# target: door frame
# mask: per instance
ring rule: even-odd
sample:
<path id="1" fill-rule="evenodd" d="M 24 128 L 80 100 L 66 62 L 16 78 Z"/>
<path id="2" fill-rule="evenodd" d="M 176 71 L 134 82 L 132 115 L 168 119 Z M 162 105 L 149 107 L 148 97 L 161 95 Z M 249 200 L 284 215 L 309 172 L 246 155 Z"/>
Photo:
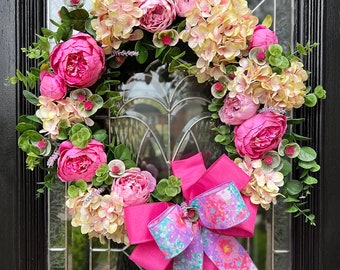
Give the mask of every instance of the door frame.
<path id="1" fill-rule="evenodd" d="M 340 256 L 336 253 L 340 248 L 340 232 L 335 225 L 340 219 L 340 201 L 335 191 L 340 189 L 340 181 L 337 181 L 337 155 L 340 151 L 340 143 L 334 140 L 340 136 L 340 125 L 337 118 L 340 113 L 340 107 L 337 102 L 340 98 L 340 92 L 337 85 L 338 78 L 337 65 L 340 61 L 340 56 L 338 46 L 340 42 L 340 32 L 337 25 L 338 13 L 340 9 L 340 1 L 329 1 L 326 6 L 323 0 L 296 0 L 297 9 L 296 34 L 298 42 L 304 43 L 308 40 L 320 42 L 320 46 L 305 60 L 306 68 L 313 73 L 310 81 L 313 86 L 323 83 L 329 97 L 315 108 L 303 110 L 298 116 L 304 117 L 308 116 L 309 121 L 300 127 L 308 135 L 313 139 L 313 146 L 317 148 L 319 153 L 319 161 L 323 170 L 317 175 L 320 183 L 314 190 L 308 204 L 317 217 L 317 227 L 312 227 L 300 219 L 293 219 L 292 223 L 293 231 L 293 270 L 331 269 L 340 264 Z M 14 86 L 4 82 L 2 100 L 0 108 L 1 131 L 3 142 L 0 146 L 0 182 L 2 193 L 0 197 L 0 210 L 6 220 L 1 227 L 0 256 L 6 269 L 46 269 L 46 230 L 45 225 L 47 216 L 45 198 L 36 199 L 35 193 L 37 188 L 35 183 L 42 178 L 42 172 L 30 172 L 25 167 L 24 155 L 17 149 L 17 136 L 13 136 L 18 115 L 32 112 L 31 106 L 25 102 L 19 90 L 24 86 Z M 0 18 L 3 34 L 0 48 L 1 64 L 0 71 L 1 79 L 14 74 L 16 69 L 26 70 L 31 64 L 21 52 L 20 48 L 29 46 L 36 37 L 31 33 L 37 33 L 46 22 L 46 1 L 24 0 L 9 1 L 1 0 L 2 10 Z"/>

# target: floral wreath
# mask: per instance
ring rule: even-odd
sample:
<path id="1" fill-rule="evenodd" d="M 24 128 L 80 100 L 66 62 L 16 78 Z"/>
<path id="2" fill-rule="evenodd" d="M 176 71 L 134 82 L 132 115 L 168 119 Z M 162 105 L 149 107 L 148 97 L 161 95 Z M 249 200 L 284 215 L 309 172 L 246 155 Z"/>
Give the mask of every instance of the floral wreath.
<path id="1" fill-rule="evenodd" d="M 20 81 L 30 90 L 39 83 L 40 96 L 36 96 L 33 91 L 24 90 L 23 94 L 37 109 L 34 115 L 21 115 L 16 128 L 21 134 L 17 144 L 27 155 L 27 167 L 32 171 L 37 165 L 48 171 L 38 194 L 43 193 L 57 181 L 68 182 L 68 198 L 66 205 L 72 218 L 72 226 L 80 227 L 83 234 L 126 244 L 137 244 L 130 258 L 146 269 L 164 269 L 170 265 L 177 269 L 183 269 L 194 264 L 199 269 L 245 269 L 256 269 L 246 252 L 240 248 L 234 236 L 249 237 L 253 234 L 257 205 L 268 210 L 280 194 L 288 207 L 286 211 L 305 218 L 306 222 L 315 225 L 315 216 L 304 206 L 306 197 L 318 180 L 312 175 L 321 168 L 316 162 L 317 154 L 314 149 L 303 144 L 309 139 L 293 132 L 291 126 L 301 123 L 304 119 L 294 119 L 291 112 L 303 106 L 312 107 L 327 95 L 321 85 L 313 89 L 306 86 L 308 75 L 299 57 L 311 52 L 318 43 L 297 44 L 296 50 L 284 51 L 276 35 L 270 28 L 271 19 L 268 15 L 261 25 L 244 0 L 138 0 L 116 1 L 93 0 L 91 12 L 82 8 L 83 4 L 81 0 L 71 0 L 60 11 L 60 22 L 51 21 L 57 27 L 56 31 L 44 28 L 36 43 L 24 51 L 30 59 L 39 59 L 38 67 L 32 68 L 24 74 L 19 71 L 9 80 L 13 83 Z M 108 141 L 108 132 L 91 118 L 100 110 L 110 110 L 114 116 L 120 99 L 119 86 L 123 83 L 120 71 L 129 58 L 143 65 L 156 59 L 167 66 L 169 72 L 179 71 L 196 76 L 198 83 L 210 83 L 212 98 L 208 108 L 211 113 L 211 128 L 216 134 L 215 141 L 225 148 L 225 154 L 209 168 L 205 169 L 200 153 L 187 159 L 171 162 L 173 175 L 166 179 L 156 180 L 152 174 L 137 167 L 127 146 Z M 298 180 L 289 179 L 293 164 L 301 174 Z M 138 232 L 133 228 L 136 223 L 140 224 Z M 50 41 L 57 44 L 50 50 Z"/>

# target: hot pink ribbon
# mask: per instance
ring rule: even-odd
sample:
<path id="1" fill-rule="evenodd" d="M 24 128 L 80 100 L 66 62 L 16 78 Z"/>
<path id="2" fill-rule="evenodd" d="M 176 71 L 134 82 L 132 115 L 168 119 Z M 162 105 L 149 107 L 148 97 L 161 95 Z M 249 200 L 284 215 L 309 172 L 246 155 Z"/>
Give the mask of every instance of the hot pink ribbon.
<path id="1" fill-rule="evenodd" d="M 201 153 L 190 158 L 172 162 L 173 173 L 182 179 L 182 190 L 186 201 L 190 202 L 197 196 L 218 186 L 230 181 L 234 182 L 239 191 L 249 182 L 249 177 L 232 161 L 227 156 L 223 155 L 206 171 Z M 129 238 L 131 244 L 138 244 L 130 258 L 139 265 L 148 270 L 155 270 L 172 269 L 172 259 L 166 259 L 154 240 L 147 227 L 149 223 L 160 215 L 170 207 L 169 203 L 162 203 L 144 204 L 125 208 L 125 221 Z M 242 237 L 249 237 L 253 235 L 257 206 L 253 205 L 247 197 L 243 197 L 245 203 L 249 212 L 249 216 L 247 220 L 229 229 L 210 229 L 204 234 L 212 234 L 208 237 L 214 237 L 219 234 L 226 236 L 226 239 L 234 239 L 233 236 Z M 228 268 L 218 268 L 204 253 L 203 264 L 203 270 L 224 269 Z"/>

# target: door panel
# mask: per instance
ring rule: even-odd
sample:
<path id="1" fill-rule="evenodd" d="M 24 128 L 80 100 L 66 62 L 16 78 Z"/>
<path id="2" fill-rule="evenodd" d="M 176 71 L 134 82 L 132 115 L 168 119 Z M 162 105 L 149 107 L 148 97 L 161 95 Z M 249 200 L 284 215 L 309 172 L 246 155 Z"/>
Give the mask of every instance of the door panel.
<path id="1" fill-rule="evenodd" d="M 317 228 L 312 228 L 304 224 L 303 220 L 292 220 L 293 269 L 335 269 L 340 263 L 340 257 L 336 254 L 340 241 L 337 226 L 334 226 L 339 215 L 339 201 L 336 192 L 338 188 L 336 165 L 336 158 L 340 145 L 334 138 L 339 137 L 339 125 L 336 117 L 339 113 L 337 83 L 338 46 L 340 37 L 336 22 L 340 5 L 336 0 L 324 5 L 322 0 L 288 1 L 253 1 L 253 7 L 262 2 L 270 7 L 268 13 L 275 9 L 276 30 L 281 37 L 281 26 L 285 32 L 288 28 L 285 23 L 289 21 L 292 27 L 288 32 L 299 41 L 304 42 L 309 39 L 322 42 L 321 47 L 306 60 L 307 68 L 313 72 L 312 84 L 322 83 L 328 91 L 328 100 L 316 109 L 304 111 L 300 116 L 308 116 L 311 120 L 300 128 L 309 132 L 320 151 L 320 162 L 323 169 L 320 175 L 320 186 L 314 192 L 310 200 L 311 209 L 319 217 Z M 5 263 L 5 269 L 46 269 L 45 242 L 54 243 L 56 248 L 60 248 L 58 242 L 67 240 L 74 244 L 60 247 L 71 252 L 50 251 L 50 261 L 57 262 L 56 256 L 64 264 L 56 264 L 54 269 L 65 269 L 66 264 L 74 260 L 73 269 L 84 269 L 72 247 L 80 244 L 76 237 L 68 237 L 77 233 L 71 233 L 66 218 L 59 218 L 65 214 L 63 207 L 56 210 L 46 208 L 45 198 L 35 199 L 36 184 L 42 176 L 41 171 L 33 174 L 25 170 L 23 156 L 15 147 L 16 141 L 13 135 L 17 113 L 29 113 L 31 109 L 24 101 L 20 94 L 16 95 L 15 87 L 4 83 L 4 94 L 0 110 L 2 129 L 1 133 L 6 140 L 6 144 L 1 144 L 1 181 L 4 192 L 1 198 L 1 211 L 7 215 L 1 231 L 1 258 Z M 2 1 L 1 22 L 8 27 L 3 27 L 3 37 L 0 51 L 2 62 L 0 69 L 3 78 L 13 74 L 15 67 L 25 71 L 30 64 L 19 51 L 19 47 L 26 47 L 34 41 L 34 35 L 45 21 L 44 12 L 47 8 L 45 1 Z M 85 265 L 92 265 L 98 269 L 103 265 L 114 265 L 117 259 L 112 256 L 117 247 L 110 246 L 102 246 L 97 243 L 84 241 L 79 250 L 88 250 L 80 258 L 84 258 Z M 282 223 L 280 219 L 276 219 L 274 224 L 275 238 L 266 238 L 269 243 L 284 243 L 276 248 L 276 264 L 287 269 L 287 254 L 280 252 L 289 249 L 288 232 L 290 221 Z M 287 7 L 291 7 L 296 3 L 296 17 L 281 17 L 281 12 L 287 12 Z M 54 222 L 60 222 L 50 229 L 51 235 L 45 233 L 47 215 Z M 61 200 L 50 194 L 53 207 Z M 252 256 L 261 256 L 264 252 L 258 249 Z M 61 6 L 63 1 L 51 1 Z M 279 229 L 278 224 L 288 224 Z M 62 232 L 56 233 L 58 227 Z"/>

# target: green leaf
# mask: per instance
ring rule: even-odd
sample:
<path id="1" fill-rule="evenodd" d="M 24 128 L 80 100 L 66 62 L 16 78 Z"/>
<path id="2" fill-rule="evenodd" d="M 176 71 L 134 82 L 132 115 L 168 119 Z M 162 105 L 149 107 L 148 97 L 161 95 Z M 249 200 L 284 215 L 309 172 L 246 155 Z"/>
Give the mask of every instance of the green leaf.
<path id="1" fill-rule="evenodd" d="M 219 126 L 217 130 L 220 134 L 225 135 L 229 133 L 230 131 L 230 127 L 226 125 L 222 125 L 220 126 Z"/>
<path id="2" fill-rule="evenodd" d="M 175 196 L 179 193 L 180 189 L 181 188 L 175 187 L 171 187 L 169 186 L 165 188 L 165 194 L 170 197 L 174 197 Z"/>
<path id="3" fill-rule="evenodd" d="M 277 67 L 281 65 L 282 61 L 281 57 L 270 56 L 268 59 L 268 60 L 270 64 L 270 65 L 275 66 Z"/>
<path id="4" fill-rule="evenodd" d="M 316 164 L 313 168 L 310 169 L 311 172 L 318 172 L 320 169 L 321 168 L 320 165 Z"/>
<path id="5" fill-rule="evenodd" d="M 131 160 L 132 155 L 131 152 L 125 145 L 121 144 L 116 147 L 115 147 L 114 151 L 114 155 L 116 159 L 119 159 L 123 161 L 126 160 Z"/>
<path id="6" fill-rule="evenodd" d="M 5 80 L 14 85 L 18 82 L 18 78 L 15 76 L 11 76 L 13 77 L 7 77 Z"/>
<path id="7" fill-rule="evenodd" d="M 69 15 L 71 17 L 71 21 L 73 25 L 73 28 L 78 31 L 82 31 L 82 33 L 85 29 L 85 25 L 86 21 L 89 17 L 89 16 L 88 12 L 84 9 L 75 9 L 70 12 Z"/>
<path id="8" fill-rule="evenodd" d="M 311 138 L 300 135 L 296 133 L 291 133 L 291 135 L 295 138 L 293 139 L 303 141 L 310 140 L 311 140 Z"/>
<path id="9" fill-rule="evenodd" d="M 283 165 L 280 171 L 284 176 L 287 176 L 292 170 L 292 166 L 290 162 L 284 159 L 283 158 L 282 163 Z"/>
<path id="10" fill-rule="evenodd" d="M 225 146 L 226 151 L 230 154 L 236 154 L 237 152 L 235 146 L 233 144 L 229 144 Z"/>
<path id="11" fill-rule="evenodd" d="M 38 98 L 32 93 L 29 91 L 25 90 L 24 89 L 23 94 L 27 100 L 29 102 L 34 105 L 38 105 L 39 101 L 38 103 Z"/>
<path id="12" fill-rule="evenodd" d="M 282 56 L 280 56 L 280 64 L 276 66 L 282 69 L 288 68 L 290 66 L 290 62 L 289 61 L 286 57 Z"/>
<path id="13" fill-rule="evenodd" d="M 293 196 L 296 195 L 298 195 L 303 189 L 303 185 L 300 181 L 296 180 L 292 180 L 288 181 L 285 185 L 285 186 L 289 194 Z"/>
<path id="14" fill-rule="evenodd" d="M 126 160 L 124 160 L 124 162 L 126 169 L 127 169 L 131 168 L 136 167 L 136 163 L 132 160 L 128 159 Z"/>
<path id="15" fill-rule="evenodd" d="M 92 138 L 92 133 L 90 129 L 82 124 L 78 123 L 76 123 L 69 131 L 69 138 L 72 144 L 77 147 L 80 148 L 85 148 L 91 140 Z"/>
<path id="16" fill-rule="evenodd" d="M 296 205 L 292 205 L 292 206 L 285 210 L 285 212 L 290 213 L 294 213 L 298 211 L 299 211 L 299 209 Z"/>
<path id="17" fill-rule="evenodd" d="M 301 159 L 298 163 L 298 166 L 304 169 L 308 170 L 316 166 L 317 164 L 314 160 L 310 162 L 301 161 Z"/>
<path id="18" fill-rule="evenodd" d="M 321 99 L 325 99 L 326 97 L 326 92 L 321 85 L 319 85 L 314 89 L 314 93 L 317 98 Z"/>
<path id="19" fill-rule="evenodd" d="M 86 32 L 88 32 L 91 36 L 95 37 L 96 36 L 96 32 L 93 28 L 91 23 L 92 19 L 90 18 L 88 18 L 85 22 L 85 28 Z"/>
<path id="20" fill-rule="evenodd" d="M 220 108 L 218 105 L 214 104 L 209 104 L 208 106 L 208 110 L 211 112 L 217 112 Z"/>
<path id="21" fill-rule="evenodd" d="M 216 141 L 214 142 L 220 143 L 224 143 L 222 142 L 226 141 L 226 136 L 224 135 L 218 134 L 219 135 L 216 135 L 214 140 Z"/>
<path id="22" fill-rule="evenodd" d="M 163 195 L 165 194 L 165 190 L 168 186 L 168 179 L 161 179 L 158 183 L 156 187 L 156 190 L 160 193 L 158 194 L 163 194 Z"/>
<path id="23" fill-rule="evenodd" d="M 93 134 L 93 138 L 96 139 L 96 140 L 104 143 L 108 137 L 108 135 L 106 131 L 107 130 L 101 129 L 99 130 L 98 130 Z"/>
<path id="24" fill-rule="evenodd" d="M 156 49 L 155 54 L 155 58 L 159 58 L 162 53 L 167 49 L 169 48 L 166 46 L 162 46 L 164 47 L 158 48 Z"/>
<path id="25" fill-rule="evenodd" d="M 267 15 L 264 19 L 262 23 L 262 25 L 267 26 L 265 27 L 270 28 L 272 24 L 272 17 L 271 15 Z"/>
<path id="26" fill-rule="evenodd" d="M 313 148 L 305 146 L 303 147 L 301 147 L 300 152 L 298 158 L 299 160 L 307 162 L 310 162 L 316 159 L 317 155 L 316 151 Z"/>
<path id="27" fill-rule="evenodd" d="M 305 105 L 308 107 L 313 107 L 315 106 L 317 102 L 317 98 L 315 94 L 313 93 L 309 93 L 311 94 L 307 94 L 305 97 Z"/>
<path id="28" fill-rule="evenodd" d="M 307 55 L 307 53 L 306 49 L 302 44 L 298 43 L 297 46 L 297 50 L 300 54 L 305 55 Z"/>
<path id="29" fill-rule="evenodd" d="M 269 46 L 268 51 L 271 55 L 277 57 L 282 55 L 283 50 L 281 45 L 277 44 L 273 44 Z"/>
<path id="30" fill-rule="evenodd" d="M 28 117 L 26 118 L 32 121 L 37 123 L 42 124 L 41 118 L 40 120 L 37 116 L 33 115 L 29 115 L 25 116 Z"/>
<path id="31" fill-rule="evenodd" d="M 313 185 L 318 183 L 318 180 L 315 178 L 311 176 L 307 176 L 304 180 L 304 183 L 308 185 Z"/>
<path id="32" fill-rule="evenodd" d="M 74 185 L 70 185 L 68 188 L 68 195 L 72 198 L 73 198 L 77 197 L 79 193 L 79 189 L 75 186 Z"/>
<path id="33" fill-rule="evenodd" d="M 18 123 L 16 127 L 16 130 L 21 133 L 22 133 L 27 130 L 36 130 L 36 126 L 34 124 L 24 123 Z"/>
<path id="34" fill-rule="evenodd" d="M 292 197 L 288 197 L 284 199 L 283 202 L 288 203 L 296 203 L 300 202 L 300 200 L 296 198 Z"/>
<path id="35" fill-rule="evenodd" d="M 136 56 L 136 60 L 137 60 L 139 64 L 141 64 L 145 63 L 148 57 L 148 52 L 147 48 L 143 46 L 141 41 L 138 41 L 135 46 L 135 51 L 139 52 L 138 53 L 138 56 Z"/>

